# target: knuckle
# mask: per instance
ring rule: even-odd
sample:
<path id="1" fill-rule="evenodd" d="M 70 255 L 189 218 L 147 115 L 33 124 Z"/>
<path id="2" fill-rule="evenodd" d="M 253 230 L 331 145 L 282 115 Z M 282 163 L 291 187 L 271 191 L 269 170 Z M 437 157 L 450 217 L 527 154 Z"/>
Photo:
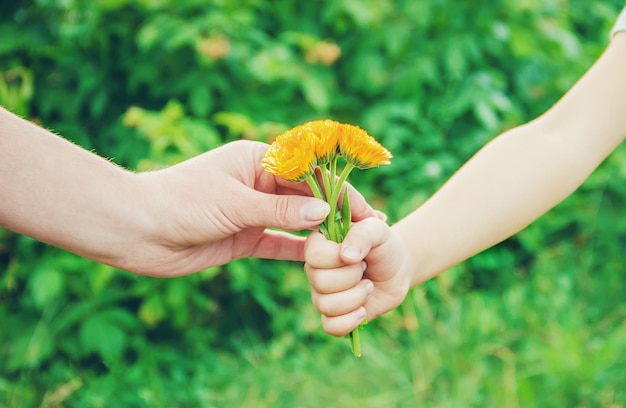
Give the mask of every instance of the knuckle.
<path id="1" fill-rule="evenodd" d="M 327 316 L 334 316 L 334 308 L 330 302 L 329 304 L 328 297 L 326 296 L 316 296 L 316 301 L 315 299 L 314 303 L 319 312 Z"/>
<path id="2" fill-rule="evenodd" d="M 314 290 L 312 290 L 311 295 L 311 299 L 314 306 L 320 313 L 325 314 L 323 310 L 323 304 L 320 300 L 321 295 L 317 292 Z"/>
<path id="3" fill-rule="evenodd" d="M 285 220 L 285 221 L 290 219 L 290 211 L 289 200 L 287 196 L 277 196 L 275 202 L 275 206 L 274 211 L 277 220 Z"/>
<path id="4" fill-rule="evenodd" d="M 321 268 L 326 269 L 340 267 L 341 263 L 339 257 L 339 248 L 338 244 L 327 241 L 318 232 L 313 232 L 310 234 L 317 234 L 313 237 L 310 236 L 305 242 L 304 249 L 304 255 L 305 261 L 315 268 Z M 319 240 L 321 236 L 324 240 Z"/>
<path id="5" fill-rule="evenodd" d="M 305 241 L 304 251 L 305 261 L 306 262 L 311 265 L 317 265 L 318 261 L 320 257 L 320 253 L 319 249 L 316 245 L 312 244 L 310 240 L 306 240 L 308 241 Z"/>
<path id="6" fill-rule="evenodd" d="M 320 275 L 322 274 L 321 271 L 313 266 L 305 260 L 304 270 L 310 285 L 315 289 L 319 289 Z"/>

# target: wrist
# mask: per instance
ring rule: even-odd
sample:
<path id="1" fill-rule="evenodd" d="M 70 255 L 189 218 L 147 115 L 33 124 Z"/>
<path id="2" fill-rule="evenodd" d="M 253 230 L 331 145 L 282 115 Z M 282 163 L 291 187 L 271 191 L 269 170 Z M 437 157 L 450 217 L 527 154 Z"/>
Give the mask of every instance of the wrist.
<path id="1" fill-rule="evenodd" d="M 407 292 L 419 284 L 416 276 L 419 269 L 414 262 L 414 258 L 412 254 L 410 249 L 400 235 L 393 231 L 393 232 L 397 237 L 401 253 L 401 257 L 402 261 L 399 275 L 401 278 L 402 286 L 406 288 L 406 293 Z"/>
<path id="2" fill-rule="evenodd" d="M 159 177 L 153 177 L 151 173 L 135 173 L 128 171 L 124 171 L 119 180 L 119 189 L 111 205 L 115 212 L 110 221 L 111 225 L 111 235 L 117 239 L 115 243 L 108 246 L 108 252 L 99 257 L 98 261 L 138 274 L 147 274 L 153 267 L 159 263 L 158 255 L 165 243 L 163 223 L 164 215 L 163 209 L 168 204 L 164 202 L 166 196 L 159 185 Z"/>
<path id="3" fill-rule="evenodd" d="M 206 226 L 201 224 L 206 220 L 201 217 L 212 218 L 199 205 L 207 201 L 206 191 L 199 189 L 198 182 L 201 178 L 198 174 L 190 173 L 188 168 L 183 170 L 177 165 L 162 170 L 134 174 L 137 192 L 137 199 L 141 212 L 141 217 L 137 221 L 136 228 L 141 232 L 145 242 L 161 250 L 173 251 L 195 245 L 206 243 L 206 238 L 209 234 Z M 216 188 L 216 184 L 207 179 L 206 185 Z"/>
<path id="4" fill-rule="evenodd" d="M 167 247 L 174 246 L 175 240 L 174 236 L 175 225 L 170 224 L 172 220 L 178 220 L 180 216 L 175 215 L 183 203 L 176 202 L 180 195 L 177 192 L 176 183 L 167 182 L 167 173 L 163 170 L 138 173 L 132 174 L 131 184 L 134 188 L 135 211 L 137 215 L 134 220 L 134 227 L 145 243 L 161 247 Z"/>
<path id="5" fill-rule="evenodd" d="M 414 228 L 401 221 L 392 226 L 392 231 L 397 235 L 403 255 L 404 262 L 402 267 L 403 273 L 410 289 L 411 289 L 421 284 L 435 275 L 432 271 L 432 265 L 428 261 L 429 257 L 427 256 L 428 248 L 427 242 L 418 242 L 419 237 L 415 235 Z"/>

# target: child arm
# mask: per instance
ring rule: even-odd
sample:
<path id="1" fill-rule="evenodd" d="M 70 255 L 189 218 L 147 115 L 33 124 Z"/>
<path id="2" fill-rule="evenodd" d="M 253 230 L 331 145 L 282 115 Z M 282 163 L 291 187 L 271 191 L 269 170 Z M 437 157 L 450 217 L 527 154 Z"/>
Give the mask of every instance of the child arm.
<path id="1" fill-rule="evenodd" d="M 620 143 L 626 135 L 626 31 L 616 34 L 605 52 L 588 72 L 549 110 L 536 120 L 506 132 L 487 144 L 472 158 L 434 195 L 426 203 L 395 225 L 393 229 L 409 247 L 411 268 L 413 272 L 411 285 L 415 286 L 454 265 L 492 246 L 518 232 L 564 199 L 579 187 L 589 175 Z"/>

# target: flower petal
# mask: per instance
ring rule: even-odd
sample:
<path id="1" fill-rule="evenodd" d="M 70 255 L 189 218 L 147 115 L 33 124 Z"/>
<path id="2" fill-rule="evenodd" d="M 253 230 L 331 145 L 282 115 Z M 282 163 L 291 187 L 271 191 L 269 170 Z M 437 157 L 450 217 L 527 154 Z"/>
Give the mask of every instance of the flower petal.
<path id="1" fill-rule="evenodd" d="M 349 163 L 360 169 L 365 169 L 385 164 L 389 164 L 392 157 L 391 153 L 386 149 L 364 130 L 357 126 L 345 124 L 341 125 L 339 137 L 339 148 L 342 155 Z"/>
<path id="2" fill-rule="evenodd" d="M 268 149 L 263 160 L 263 168 L 270 173 L 289 181 L 296 182 L 302 181 L 312 173 L 316 164 L 314 145 L 315 140 L 311 132 L 305 130 L 300 127 L 296 127 L 278 136 Z"/>

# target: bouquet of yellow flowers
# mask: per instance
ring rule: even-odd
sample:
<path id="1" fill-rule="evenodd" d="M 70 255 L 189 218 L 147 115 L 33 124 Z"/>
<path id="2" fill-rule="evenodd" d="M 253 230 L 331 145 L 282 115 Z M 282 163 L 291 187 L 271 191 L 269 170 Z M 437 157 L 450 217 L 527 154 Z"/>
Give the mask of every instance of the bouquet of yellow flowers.
<path id="1" fill-rule="evenodd" d="M 326 238 L 338 243 L 342 242 L 350 227 L 351 219 L 350 205 L 347 192 L 340 198 L 347 177 L 354 168 L 366 169 L 390 163 L 391 153 L 365 131 L 359 127 L 330 120 L 317 120 L 294 127 L 278 136 L 268 149 L 263 161 L 263 166 L 268 172 L 291 182 L 307 181 L 315 197 L 325 201 L 330 205 L 330 212 L 326 219 L 318 228 Z M 361 357 L 359 329 L 365 322 L 349 334 L 352 350 L 355 356 Z M 338 165 L 339 156 L 346 161 L 340 172 Z"/>

